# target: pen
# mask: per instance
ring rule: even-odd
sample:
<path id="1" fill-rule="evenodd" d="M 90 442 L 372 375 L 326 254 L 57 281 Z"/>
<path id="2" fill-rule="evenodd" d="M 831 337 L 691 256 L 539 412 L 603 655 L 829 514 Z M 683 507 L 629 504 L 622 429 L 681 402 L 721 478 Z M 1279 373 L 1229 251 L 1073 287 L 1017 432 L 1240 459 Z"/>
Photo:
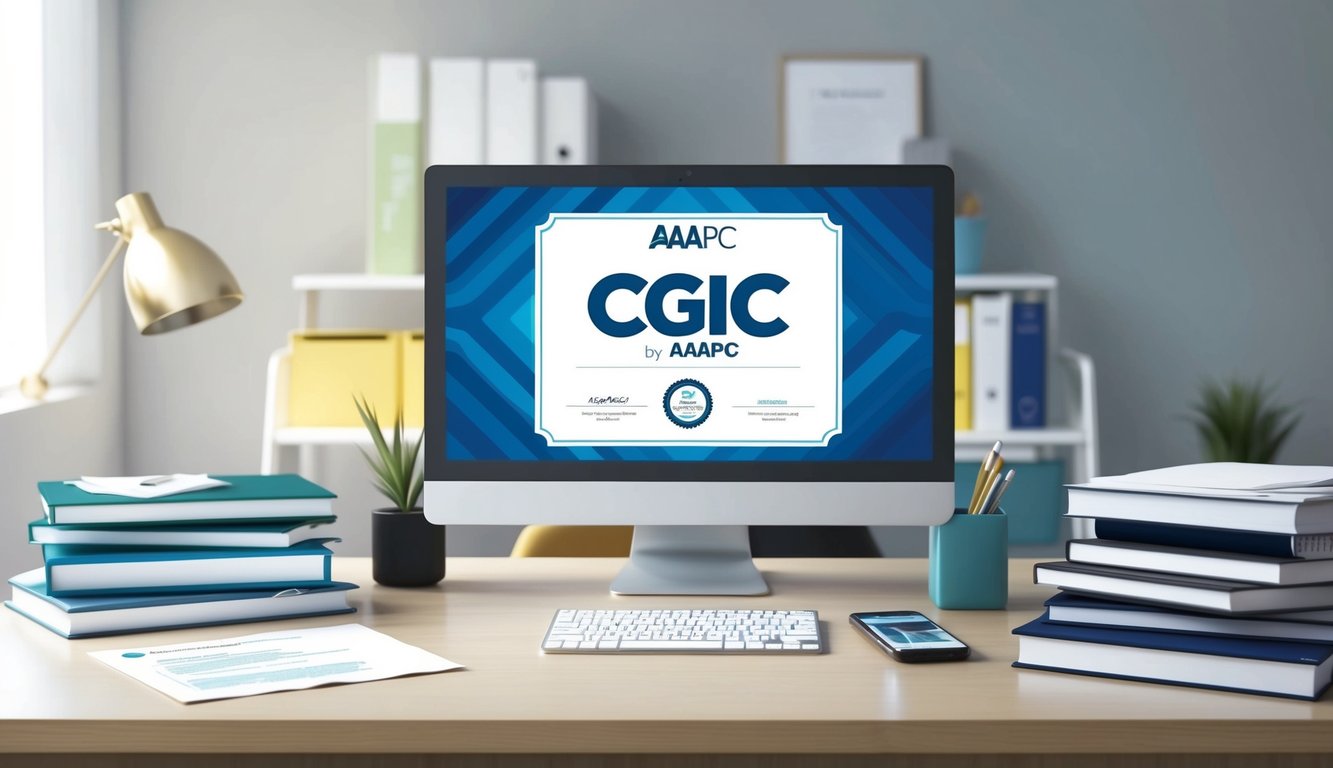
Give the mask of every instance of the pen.
<path id="1" fill-rule="evenodd" d="M 1002 441 L 996 441 L 981 465 L 970 502 L 967 508 L 968 514 L 972 514 L 981 499 L 986 482 L 997 460 L 999 460 L 1002 447 Z"/>
<path id="2" fill-rule="evenodd" d="M 982 514 L 993 514 L 998 512 L 1000 506 L 1000 502 L 1002 497 L 1013 480 L 1016 474 L 1016 470 L 1010 469 L 991 494 L 992 498 L 988 499 L 982 507 Z"/>
<path id="3" fill-rule="evenodd" d="M 169 482 L 174 479 L 173 476 L 167 475 L 159 475 L 161 476 L 150 477 L 143 480 L 138 484 L 141 486 L 157 486 Z"/>

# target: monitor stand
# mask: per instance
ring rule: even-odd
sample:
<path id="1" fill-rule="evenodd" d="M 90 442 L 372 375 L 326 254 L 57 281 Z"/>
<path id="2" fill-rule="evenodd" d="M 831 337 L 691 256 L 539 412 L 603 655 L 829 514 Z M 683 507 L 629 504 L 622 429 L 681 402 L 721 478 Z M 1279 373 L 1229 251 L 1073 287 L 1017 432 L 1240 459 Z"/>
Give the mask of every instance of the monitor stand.
<path id="1" fill-rule="evenodd" d="M 769 594 L 769 587 L 752 560 L 747 526 L 679 526 L 639 525 L 634 528 L 630 558 L 611 584 L 611 593 L 623 595 L 732 595 L 755 596 Z"/>

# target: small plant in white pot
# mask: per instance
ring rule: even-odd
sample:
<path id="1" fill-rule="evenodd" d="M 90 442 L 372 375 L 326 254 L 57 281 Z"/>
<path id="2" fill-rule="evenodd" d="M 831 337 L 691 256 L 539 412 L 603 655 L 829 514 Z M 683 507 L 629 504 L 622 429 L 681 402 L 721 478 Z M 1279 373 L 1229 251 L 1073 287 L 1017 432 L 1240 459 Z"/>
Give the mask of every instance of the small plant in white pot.
<path id="1" fill-rule="evenodd" d="M 355 397 L 358 412 L 371 438 L 374 451 L 361 450 L 374 474 L 373 484 L 394 506 L 372 510 L 372 541 L 373 575 L 376 582 L 388 586 L 429 586 L 437 583 L 445 576 L 445 528 L 428 523 L 419 504 L 424 480 L 418 465 L 422 438 L 411 441 L 405 439 L 402 412 L 398 413 L 393 425 L 391 439 L 386 439 L 374 407 L 361 397 Z"/>

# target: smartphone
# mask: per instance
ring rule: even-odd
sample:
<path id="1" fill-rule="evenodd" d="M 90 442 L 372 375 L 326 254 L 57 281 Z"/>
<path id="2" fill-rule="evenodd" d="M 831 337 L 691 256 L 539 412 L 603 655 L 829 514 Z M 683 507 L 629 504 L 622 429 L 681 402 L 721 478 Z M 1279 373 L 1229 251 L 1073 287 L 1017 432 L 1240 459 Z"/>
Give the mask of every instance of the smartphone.
<path id="1" fill-rule="evenodd" d="M 877 612 L 854 613 L 849 616 L 850 623 L 873 642 L 900 662 L 909 663 L 962 660 L 969 656 L 970 648 L 946 630 L 919 612 L 911 611 L 883 611 Z"/>

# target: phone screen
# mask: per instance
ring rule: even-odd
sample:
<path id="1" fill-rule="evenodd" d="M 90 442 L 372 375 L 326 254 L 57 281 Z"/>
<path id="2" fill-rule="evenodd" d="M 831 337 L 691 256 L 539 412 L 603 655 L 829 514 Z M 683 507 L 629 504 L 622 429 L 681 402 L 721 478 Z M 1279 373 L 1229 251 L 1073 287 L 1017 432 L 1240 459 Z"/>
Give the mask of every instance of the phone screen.
<path id="1" fill-rule="evenodd" d="M 959 649 L 967 647 L 924 615 L 916 613 L 887 613 L 885 614 L 861 614 L 857 617 L 872 631 L 896 650 L 906 651 L 911 650 Z"/>

